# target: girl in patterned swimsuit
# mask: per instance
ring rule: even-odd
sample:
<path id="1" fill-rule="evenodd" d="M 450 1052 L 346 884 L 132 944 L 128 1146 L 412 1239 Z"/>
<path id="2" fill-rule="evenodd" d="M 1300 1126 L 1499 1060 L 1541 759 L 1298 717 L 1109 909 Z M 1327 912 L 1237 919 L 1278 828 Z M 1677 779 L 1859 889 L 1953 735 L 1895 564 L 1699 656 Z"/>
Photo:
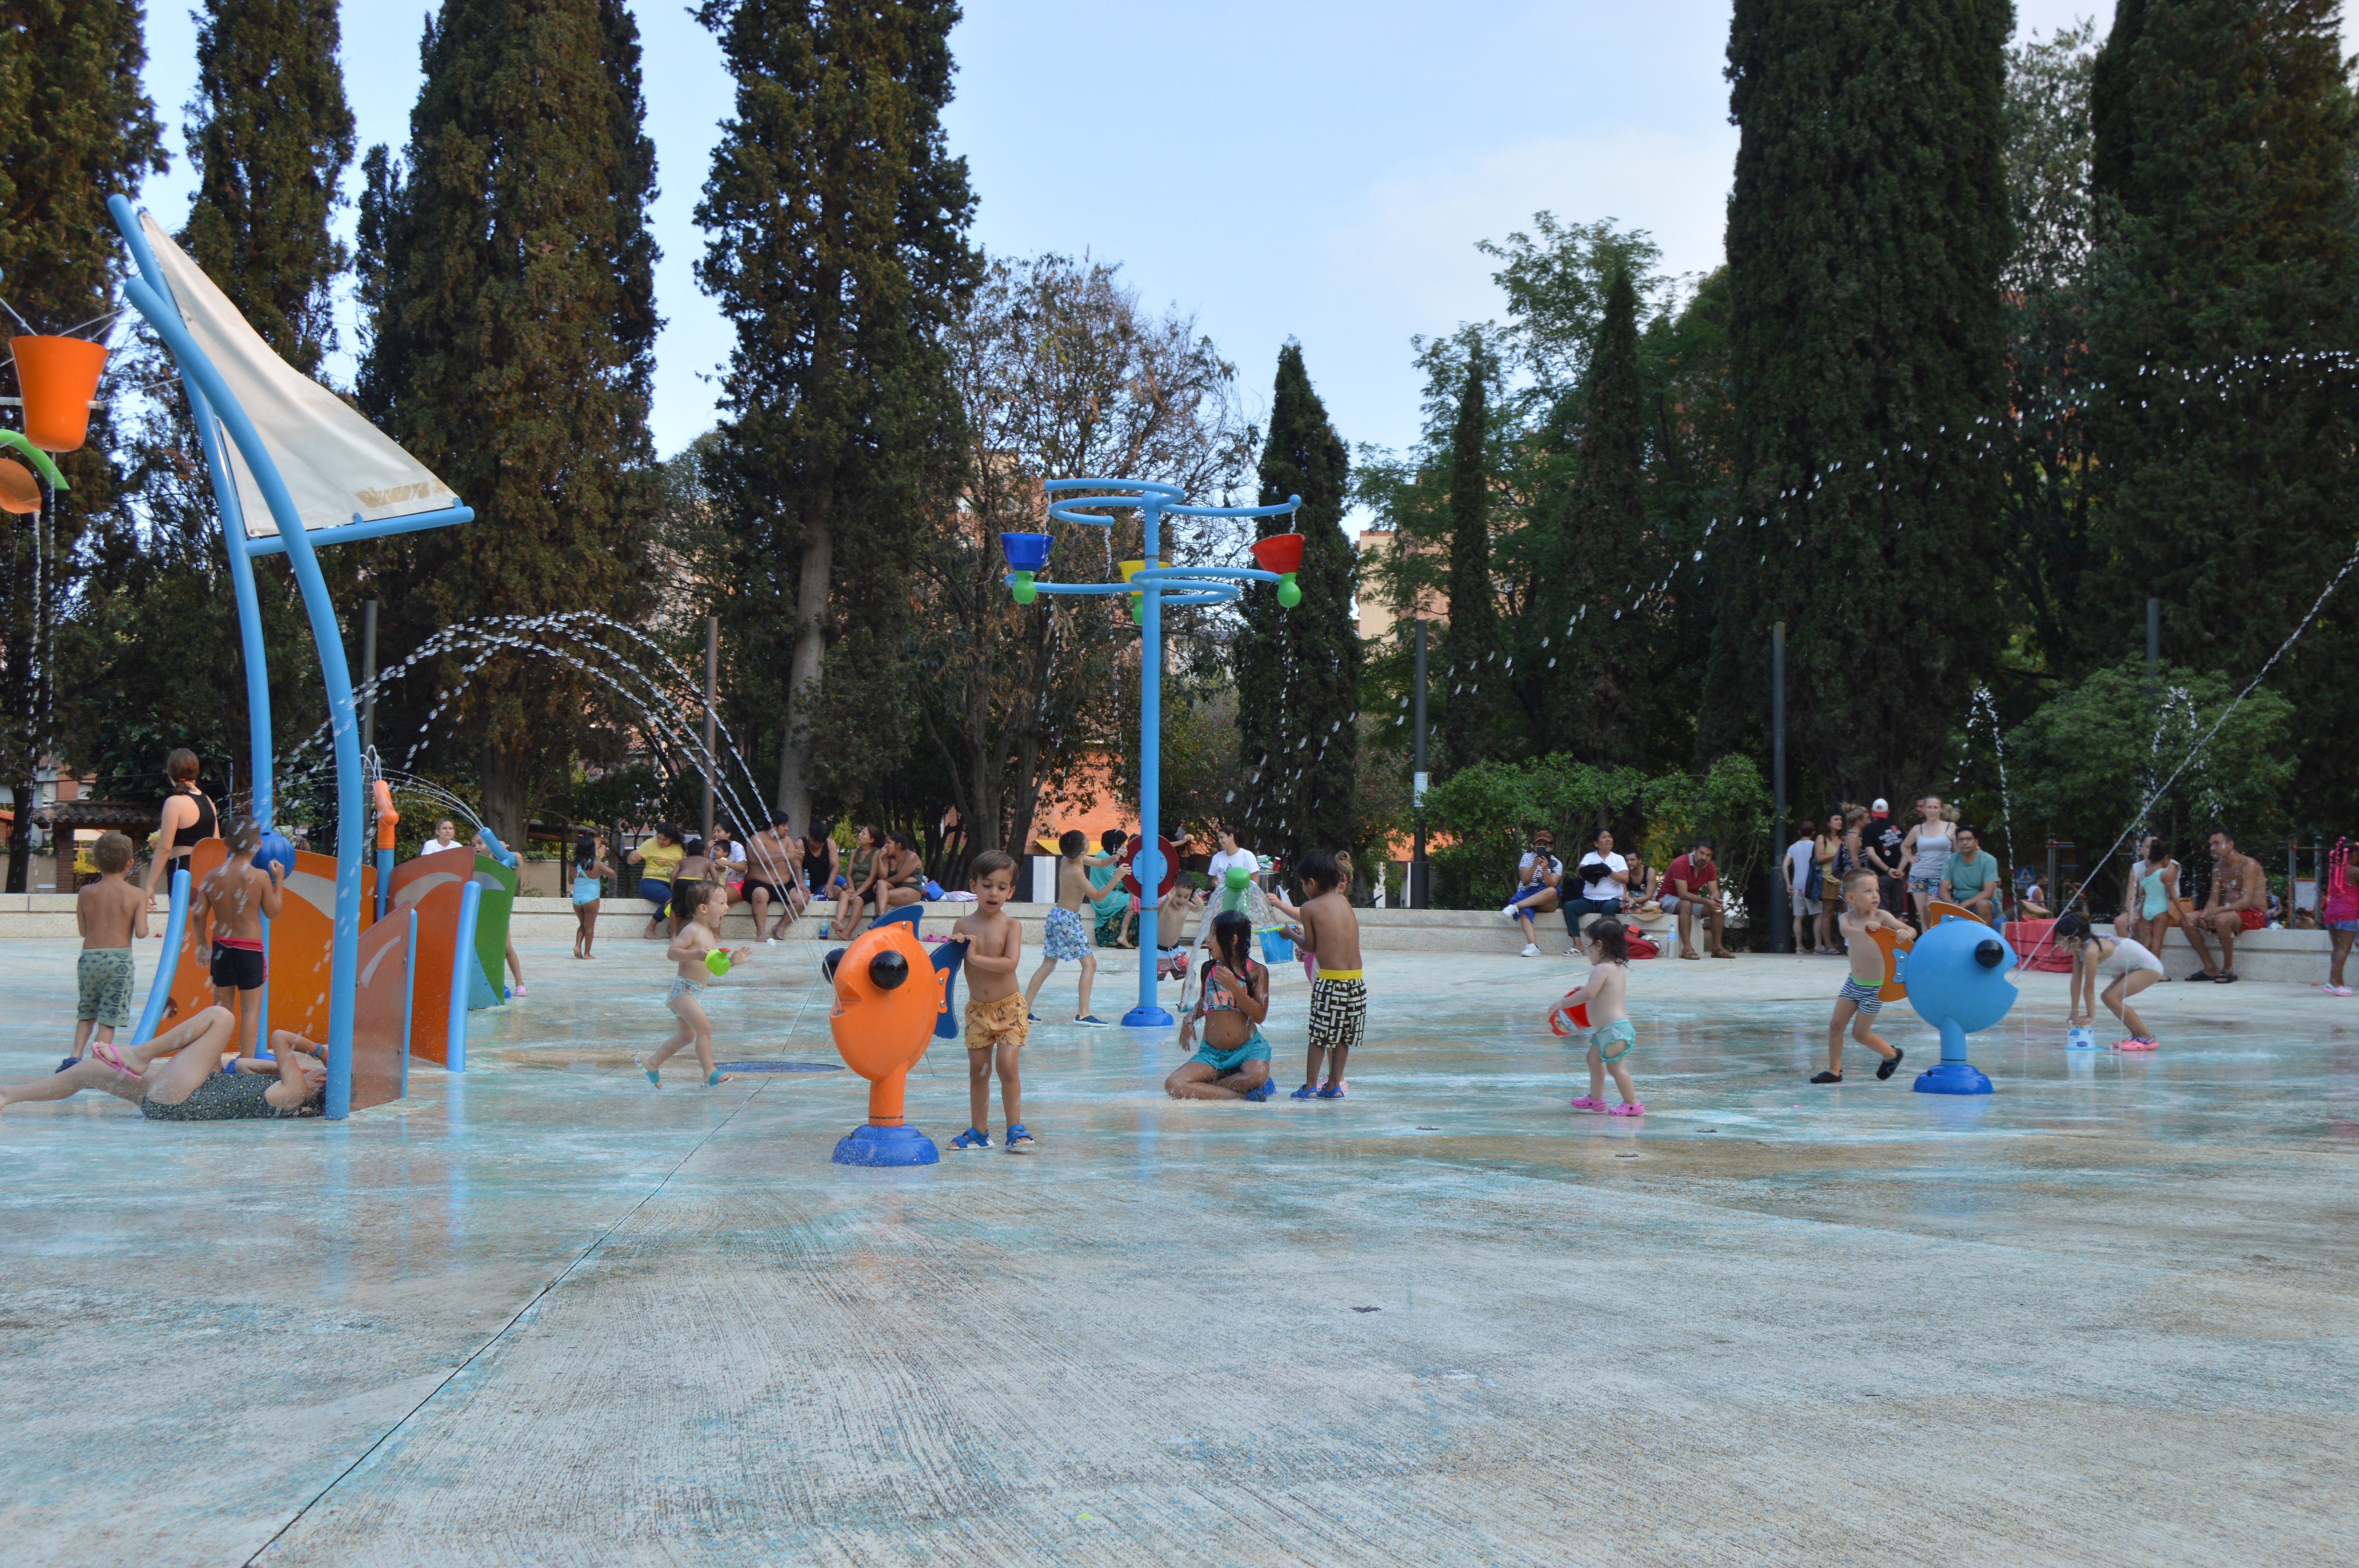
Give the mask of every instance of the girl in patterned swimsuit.
<path id="1" fill-rule="evenodd" d="M 692 1043 L 708 1087 L 720 1085 L 734 1076 L 720 1072 L 714 1060 L 712 1022 L 700 1000 L 708 982 L 734 964 L 741 964 L 752 954 L 749 946 L 725 953 L 725 961 L 715 968 L 710 957 L 721 949 L 719 932 L 727 906 L 727 888 L 720 882 L 700 881 L 682 888 L 674 903 L 685 905 L 689 919 L 669 947 L 667 956 L 678 968 L 665 1002 L 679 1020 L 679 1028 L 648 1056 L 632 1058 L 652 1083 L 660 1087 L 659 1066 L 674 1054 Z"/>
<path id="2" fill-rule="evenodd" d="M 1267 1015 L 1270 973 L 1248 957 L 1253 933 L 1251 919 L 1240 911 L 1225 911 L 1212 917 L 1212 931 L 1215 957 L 1205 961 L 1199 1003 L 1182 1022 L 1179 1043 L 1184 1050 L 1190 1044 L 1197 1018 L 1204 1020 L 1205 1044 L 1166 1078 L 1166 1093 L 1177 1098 L 1266 1100 L 1275 1089 L 1269 1076 L 1270 1050 L 1260 1026 Z"/>

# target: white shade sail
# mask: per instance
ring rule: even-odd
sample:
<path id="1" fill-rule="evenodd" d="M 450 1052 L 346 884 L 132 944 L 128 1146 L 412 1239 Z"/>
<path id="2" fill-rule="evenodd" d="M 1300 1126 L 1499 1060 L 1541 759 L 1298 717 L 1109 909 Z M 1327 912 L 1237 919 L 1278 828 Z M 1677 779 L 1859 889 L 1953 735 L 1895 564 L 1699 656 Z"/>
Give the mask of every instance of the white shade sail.
<path id="1" fill-rule="evenodd" d="M 420 462 L 327 389 L 296 371 L 275 353 L 195 262 L 144 211 L 140 222 L 184 321 L 259 433 L 307 530 L 442 510 L 458 504 L 454 492 Z M 249 535 L 276 535 L 279 529 L 245 459 L 223 431 L 221 438 Z"/>

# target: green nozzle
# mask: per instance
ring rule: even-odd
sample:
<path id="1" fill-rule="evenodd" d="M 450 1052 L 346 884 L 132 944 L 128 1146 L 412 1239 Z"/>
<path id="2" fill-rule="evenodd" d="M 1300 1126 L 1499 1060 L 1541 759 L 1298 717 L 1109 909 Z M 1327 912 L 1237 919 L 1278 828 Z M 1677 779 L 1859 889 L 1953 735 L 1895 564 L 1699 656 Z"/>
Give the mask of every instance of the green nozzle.
<path id="1" fill-rule="evenodd" d="M 1299 604 L 1302 595 L 1294 573 L 1287 573 L 1282 576 L 1277 590 L 1277 599 L 1283 608 L 1290 609 Z"/>
<path id="2" fill-rule="evenodd" d="M 1034 573 L 1028 570 L 1017 570 L 1013 573 L 1014 579 L 1012 592 L 1015 602 L 1021 604 L 1028 604 L 1036 601 L 1037 594 Z"/>
<path id="3" fill-rule="evenodd" d="M 1143 625 L 1143 607 L 1144 598 L 1143 593 L 1135 593 L 1130 596 L 1130 613 L 1135 624 Z"/>

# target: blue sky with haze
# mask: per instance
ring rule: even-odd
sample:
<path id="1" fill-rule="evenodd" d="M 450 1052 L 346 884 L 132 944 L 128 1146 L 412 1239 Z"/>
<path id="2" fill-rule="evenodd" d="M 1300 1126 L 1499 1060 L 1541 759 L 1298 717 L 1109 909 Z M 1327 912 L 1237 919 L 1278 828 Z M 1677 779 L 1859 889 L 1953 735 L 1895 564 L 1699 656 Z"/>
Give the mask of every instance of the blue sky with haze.
<path id="1" fill-rule="evenodd" d="M 1609 217 L 1653 232 L 1673 273 L 1716 265 L 1735 138 L 1722 78 L 1728 0 L 1563 0 L 1544 4 L 1203 0 L 1185 6 L 974 0 L 952 38 L 960 71 L 947 127 L 980 196 L 975 238 L 994 253 L 1065 252 L 1114 261 L 1147 303 L 1190 311 L 1237 370 L 1248 408 L 1264 409 L 1277 347 L 1293 335 L 1345 439 L 1400 449 L 1417 438 L 1420 390 L 1408 340 L 1502 312 L 1478 240 L 1505 235 L 1544 209 L 1571 222 Z M 663 193 L 652 218 L 663 255 L 654 432 L 667 455 L 710 426 L 731 332 L 690 276 L 702 242 L 691 214 L 732 87 L 714 43 L 676 0 L 634 5 L 645 39 L 647 98 Z M 361 145 L 406 142 L 425 5 L 407 0 L 342 5 L 343 62 Z M 148 184 L 145 200 L 170 227 L 186 216 L 189 185 L 179 130 L 194 83 L 193 25 L 181 0 L 150 4 L 148 89 L 164 116 L 176 168 Z M 2043 32 L 2108 5 L 2020 0 L 2017 32 Z"/>

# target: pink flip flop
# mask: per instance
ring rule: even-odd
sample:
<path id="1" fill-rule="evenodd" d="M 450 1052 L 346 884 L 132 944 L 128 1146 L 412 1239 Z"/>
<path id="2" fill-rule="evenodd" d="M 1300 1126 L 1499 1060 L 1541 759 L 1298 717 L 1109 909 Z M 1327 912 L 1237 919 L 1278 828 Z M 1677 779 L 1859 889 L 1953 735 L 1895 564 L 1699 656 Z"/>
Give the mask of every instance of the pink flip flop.
<path id="1" fill-rule="evenodd" d="M 2158 1049 L 2158 1041 L 2146 1037 L 2126 1037 L 2114 1043 L 2113 1048 L 2121 1051 L 2142 1052 Z"/>
<path id="2" fill-rule="evenodd" d="M 1585 1096 L 1571 1099 L 1570 1106 L 1572 1110 L 1592 1111 L 1607 1111 L 1610 1104 L 1603 1099 Z"/>
<path id="3" fill-rule="evenodd" d="M 1647 1110 L 1642 1102 L 1631 1101 L 1612 1107 L 1608 1114 L 1615 1116 L 1636 1117 L 1643 1116 Z"/>
<path id="4" fill-rule="evenodd" d="M 120 1075 L 127 1078 L 136 1080 L 142 1076 L 127 1066 L 119 1051 L 112 1043 L 94 1043 L 91 1047 L 92 1055 L 111 1067 Z"/>

